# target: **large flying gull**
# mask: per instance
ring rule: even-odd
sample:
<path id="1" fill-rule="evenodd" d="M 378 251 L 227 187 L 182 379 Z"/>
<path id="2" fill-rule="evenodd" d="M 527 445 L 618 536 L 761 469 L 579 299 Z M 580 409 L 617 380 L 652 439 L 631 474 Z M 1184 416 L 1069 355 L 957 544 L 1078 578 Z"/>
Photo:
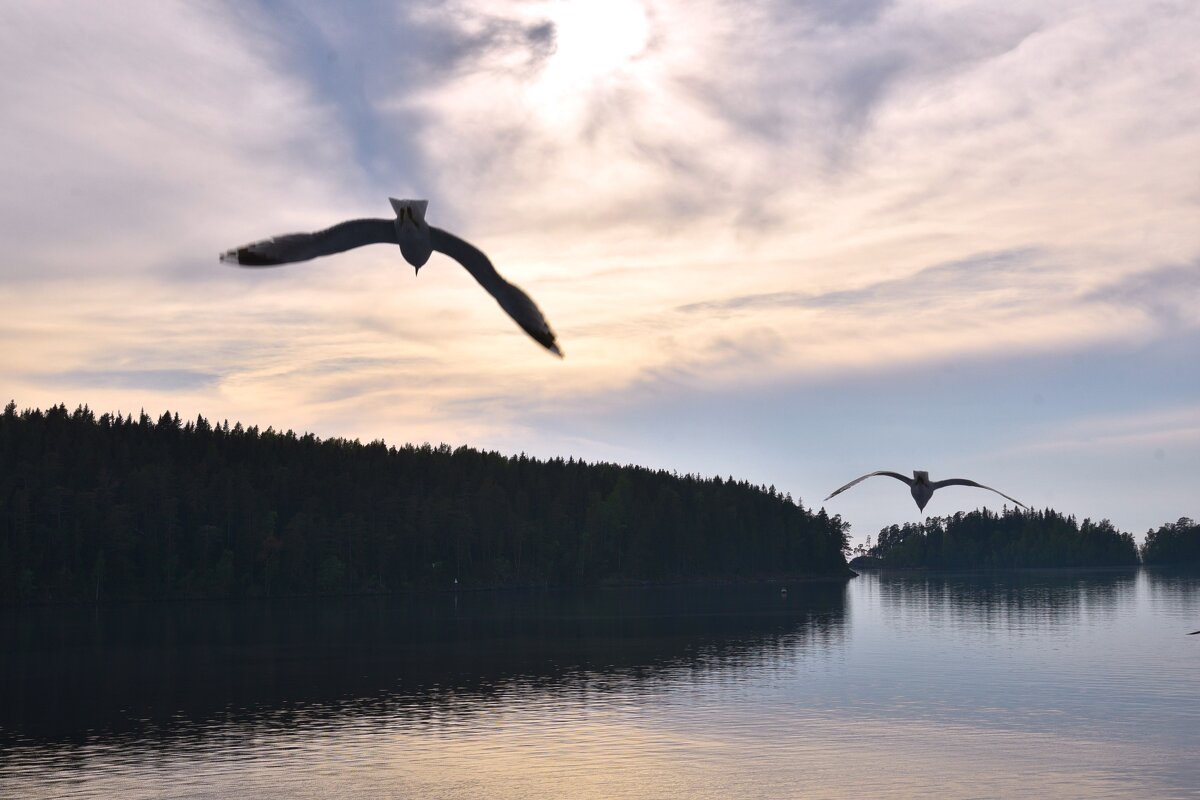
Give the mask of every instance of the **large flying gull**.
<path id="1" fill-rule="evenodd" d="M 826 501 L 870 477 L 882 475 L 895 478 L 907 484 L 910 488 L 912 496 L 922 512 L 935 490 L 948 486 L 962 485 L 986 489 L 996 493 L 1022 507 L 1027 508 L 1026 506 L 1013 498 L 994 489 L 971 480 L 958 478 L 933 482 L 929 480 L 928 471 L 914 471 L 911 479 L 899 473 L 887 471 L 876 471 L 860 477 L 841 487 L 825 498 Z"/>
<path id="2" fill-rule="evenodd" d="M 499 275 L 485 254 L 467 242 L 445 231 L 427 224 L 425 216 L 428 201 L 388 199 L 397 215 L 396 219 L 359 219 L 347 221 L 318 232 L 287 234 L 246 245 L 223 253 L 219 261 L 250 267 L 266 267 L 307 260 L 340 252 L 369 244 L 384 243 L 399 245 L 403 257 L 419 271 L 435 250 L 459 262 L 520 326 L 528 334 L 555 355 L 562 356 L 555 335 L 533 300 L 519 288 Z"/>

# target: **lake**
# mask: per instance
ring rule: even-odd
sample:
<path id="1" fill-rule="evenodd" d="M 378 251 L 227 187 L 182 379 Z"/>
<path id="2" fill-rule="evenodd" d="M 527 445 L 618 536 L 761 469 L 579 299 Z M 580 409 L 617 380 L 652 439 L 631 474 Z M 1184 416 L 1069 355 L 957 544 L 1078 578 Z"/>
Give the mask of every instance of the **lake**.
<path id="1" fill-rule="evenodd" d="M 421 798 L 1040 797 L 1200 797 L 1200 636 L 1184 635 L 1200 627 L 1200 574 L 1141 570 L 1114 572 L 1034 572 L 964 575 L 868 573 L 846 582 L 751 586 L 609 589 L 584 592 L 462 592 L 413 598 L 349 598 L 137 606 L 10 609 L 0 613 L 0 797 L 41 798 Z"/>

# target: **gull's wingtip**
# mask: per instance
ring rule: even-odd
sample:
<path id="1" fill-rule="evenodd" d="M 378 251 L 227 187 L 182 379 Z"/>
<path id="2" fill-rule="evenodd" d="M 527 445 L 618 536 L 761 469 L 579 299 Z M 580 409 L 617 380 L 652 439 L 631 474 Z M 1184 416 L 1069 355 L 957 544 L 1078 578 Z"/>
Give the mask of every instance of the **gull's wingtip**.
<path id="1" fill-rule="evenodd" d="M 1200 634 L 1200 630 L 1195 631 L 1191 632 L 1190 633 L 1186 635 L 1195 635 Z"/>
<path id="2" fill-rule="evenodd" d="M 558 344 L 556 336 L 546 323 L 527 296 L 520 295 L 530 304 L 537 316 L 536 324 L 514 317 L 525 332 L 539 344 L 551 353 L 561 359 L 565 356 Z"/>
<path id="3" fill-rule="evenodd" d="M 264 255 L 256 250 L 252 244 L 244 247 L 230 250 L 221 254 L 218 260 L 222 263 L 227 263 L 239 266 L 266 267 L 280 266 L 283 262 L 278 259 Z"/>

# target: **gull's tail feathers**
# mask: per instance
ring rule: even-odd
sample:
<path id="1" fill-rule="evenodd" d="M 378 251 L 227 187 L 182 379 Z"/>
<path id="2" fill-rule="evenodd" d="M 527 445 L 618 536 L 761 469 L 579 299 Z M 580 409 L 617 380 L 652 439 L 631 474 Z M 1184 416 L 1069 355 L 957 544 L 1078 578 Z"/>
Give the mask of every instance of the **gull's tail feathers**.
<path id="1" fill-rule="evenodd" d="M 389 201 L 398 217 L 402 218 L 404 209 L 411 209 L 412 215 L 417 222 L 424 221 L 428 204 L 428 200 L 418 200 L 389 198 Z"/>

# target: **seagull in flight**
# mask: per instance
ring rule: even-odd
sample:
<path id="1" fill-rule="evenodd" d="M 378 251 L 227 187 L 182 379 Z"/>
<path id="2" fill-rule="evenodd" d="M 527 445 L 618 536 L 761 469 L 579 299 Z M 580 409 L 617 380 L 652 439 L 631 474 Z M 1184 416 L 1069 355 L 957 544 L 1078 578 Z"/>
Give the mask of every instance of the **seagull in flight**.
<path id="1" fill-rule="evenodd" d="M 500 276 L 484 253 L 469 243 L 445 231 L 427 224 L 425 217 L 428 200 L 400 200 L 389 198 L 397 219 L 358 219 L 347 221 L 317 232 L 287 234 L 246 245 L 221 254 L 219 261 L 249 267 L 267 267 L 309 260 L 370 244 L 383 243 L 399 245 L 403 257 L 419 271 L 435 250 L 459 262 L 517 323 L 529 335 L 553 354 L 562 357 L 555 335 L 538 307 L 526 293 Z"/>
<path id="2" fill-rule="evenodd" d="M 932 496 L 935 490 L 948 486 L 962 485 L 985 489 L 999 494 L 1022 508 L 1028 508 L 1015 499 L 992 488 L 968 479 L 957 478 L 931 482 L 927 471 L 914 471 L 911 479 L 899 473 L 887 471 L 876 471 L 860 477 L 839 488 L 826 497 L 826 501 L 870 477 L 882 475 L 895 478 L 907 484 L 918 507 L 922 511 Z"/>

